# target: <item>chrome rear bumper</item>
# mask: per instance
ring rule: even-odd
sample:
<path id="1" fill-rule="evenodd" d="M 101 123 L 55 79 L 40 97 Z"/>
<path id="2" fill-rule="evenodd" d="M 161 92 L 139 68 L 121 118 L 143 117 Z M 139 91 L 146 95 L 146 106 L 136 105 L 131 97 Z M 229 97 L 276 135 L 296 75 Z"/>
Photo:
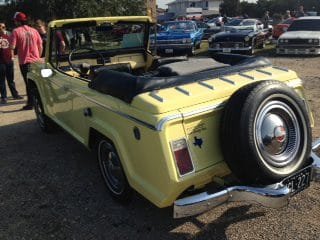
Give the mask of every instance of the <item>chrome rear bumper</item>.
<path id="1" fill-rule="evenodd" d="M 196 215 L 202 213 L 222 204 L 229 202 L 250 202 L 260 204 L 266 207 L 279 208 L 286 206 L 288 204 L 290 196 L 290 189 L 281 182 L 281 183 L 274 184 L 263 188 L 259 188 L 244 186 L 236 186 L 230 187 L 219 192 L 213 193 L 204 192 L 196 195 L 177 200 L 174 204 L 174 218 L 181 218 Z M 320 138 L 313 143 L 311 157 L 313 159 L 311 180 L 320 182 L 320 158 L 315 152 L 320 149 Z"/>

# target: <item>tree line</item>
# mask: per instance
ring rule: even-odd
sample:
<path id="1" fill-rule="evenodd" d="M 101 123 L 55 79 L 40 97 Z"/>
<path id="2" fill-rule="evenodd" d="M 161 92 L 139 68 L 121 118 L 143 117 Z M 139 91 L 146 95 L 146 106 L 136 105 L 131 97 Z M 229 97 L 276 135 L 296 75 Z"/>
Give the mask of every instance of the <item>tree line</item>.
<path id="1" fill-rule="evenodd" d="M 293 11 L 297 10 L 300 5 L 303 5 L 306 11 L 315 11 L 320 12 L 320 0 L 258 0 L 257 3 L 240 2 L 239 0 L 224 0 L 220 7 L 222 13 L 228 16 L 237 16 L 246 14 L 250 17 L 257 18 L 261 18 L 267 10 L 272 15 L 278 15 L 276 16 L 282 15 L 288 10 Z"/>
<path id="2" fill-rule="evenodd" d="M 31 20 L 41 19 L 47 21 L 59 19 L 102 16 L 141 15 L 145 11 L 144 4 L 144 0 L 16 0 L 5 6 L 0 7 L 0 12 L 1 20 L 6 22 L 8 25 L 12 25 L 12 19 L 15 12 L 20 11 L 26 13 Z"/>

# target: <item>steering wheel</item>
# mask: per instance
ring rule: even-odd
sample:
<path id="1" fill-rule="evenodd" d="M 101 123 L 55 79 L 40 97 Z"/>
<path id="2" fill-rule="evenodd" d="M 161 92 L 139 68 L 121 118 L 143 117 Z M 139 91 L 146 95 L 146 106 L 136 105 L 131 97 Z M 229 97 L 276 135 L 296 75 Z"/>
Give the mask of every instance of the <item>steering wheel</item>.
<path id="1" fill-rule="evenodd" d="M 80 71 L 80 70 L 76 68 L 74 64 L 72 62 L 72 58 L 73 54 L 80 50 L 88 50 L 94 53 L 101 58 L 102 62 L 101 66 L 104 66 L 105 64 L 105 59 L 102 54 L 98 51 L 92 48 L 88 47 L 79 47 L 74 49 L 69 53 L 68 60 L 69 65 L 71 69 L 82 76 L 86 74 L 85 73 Z M 87 68 L 89 70 L 90 65 L 88 64 L 83 63 L 80 65 L 80 69 Z"/>

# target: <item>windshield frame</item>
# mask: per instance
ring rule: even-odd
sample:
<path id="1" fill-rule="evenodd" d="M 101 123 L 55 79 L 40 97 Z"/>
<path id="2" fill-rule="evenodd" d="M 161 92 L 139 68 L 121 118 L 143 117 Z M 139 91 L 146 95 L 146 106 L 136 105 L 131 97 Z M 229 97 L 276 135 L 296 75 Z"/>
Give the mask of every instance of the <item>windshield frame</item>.
<path id="1" fill-rule="evenodd" d="M 196 23 L 192 21 L 169 21 L 171 22 L 166 22 L 161 26 L 166 29 L 164 30 L 160 30 L 160 32 L 175 32 L 179 33 L 180 32 L 196 32 L 198 29 L 198 27 Z M 192 25 L 193 27 L 193 29 L 191 30 L 182 29 L 177 31 L 176 29 L 176 31 L 171 29 L 167 29 L 169 28 L 168 25 L 175 25 L 177 24 L 181 24 Z"/>
<path id="2" fill-rule="evenodd" d="M 141 46 L 132 48 L 118 48 L 107 50 L 96 50 L 99 52 L 107 59 L 114 56 L 124 54 L 139 53 L 143 53 L 144 57 L 147 57 L 148 44 L 150 31 L 150 27 L 152 23 L 148 22 L 140 21 L 122 21 L 122 20 L 115 22 L 107 21 L 107 20 L 103 23 L 108 23 L 116 25 L 117 24 L 121 24 L 144 25 L 144 31 L 143 42 Z M 49 62 L 55 69 L 59 69 L 59 62 L 64 62 L 68 61 L 68 58 L 71 51 L 69 53 L 65 54 L 59 56 L 56 52 L 54 57 L 53 52 L 55 47 L 53 39 L 57 31 L 62 30 L 70 29 L 70 26 L 80 26 L 85 28 L 90 27 L 98 27 L 102 25 L 102 22 L 89 21 L 87 22 L 79 22 L 69 23 L 62 26 L 56 27 L 50 27 L 49 34 L 49 45 L 47 48 L 50 54 L 46 54 L 46 62 Z M 85 59 L 86 57 L 90 58 L 91 54 L 78 54 L 73 57 L 75 59 Z"/>

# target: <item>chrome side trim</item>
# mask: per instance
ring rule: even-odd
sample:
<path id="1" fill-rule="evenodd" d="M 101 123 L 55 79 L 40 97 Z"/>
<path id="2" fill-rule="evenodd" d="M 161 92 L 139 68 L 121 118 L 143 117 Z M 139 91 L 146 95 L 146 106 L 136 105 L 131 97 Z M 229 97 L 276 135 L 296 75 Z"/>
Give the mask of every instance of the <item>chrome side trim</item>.
<path id="1" fill-rule="evenodd" d="M 272 76 L 273 74 L 270 72 L 260 69 L 256 69 L 257 72 L 262 73 L 266 75 Z"/>
<path id="2" fill-rule="evenodd" d="M 162 119 L 157 123 L 156 128 L 157 131 L 162 131 L 167 123 L 172 120 L 173 120 L 185 117 L 190 117 L 194 115 L 202 114 L 204 113 L 222 109 L 225 105 L 227 103 L 223 102 L 212 106 L 210 106 L 200 109 L 186 113 L 183 113 L 169 116 Z"/>
<path id="3" fill-rule="evenodd" d="M 164 100 L 161 96 L 157 95 L 157 91 L 153 91 L 148 95 L 155 99 L 159 101 L 160 102 L 164 102 Z"/>
<path id="4" fill-rule="evenodd" d="M 247 78 L 251 80 L 255 80 L 255 77 L 249 75 L 242 72 L 239 72 L 241 73 L 237 74 L 243 77 Z"/>
<path id="5" fill-rule="evenodd" d="M 190 96 L 190 93 L 186 90 L 179 86 L 178 86 L 174 88 L 176 89 L 174 90 L 176 90 L 188 96 Z"/>
<path id="6" fill-rule="evenodd" d="M 205 87 L 210 89 L 213 90 L 214 90 L 214 86 L 210 85 L 211 84 L 206 83 L 203 81 L 198 81 L 198 84 Z"/>
<path id="7" fill-rule="evenodd" d="M 202 114 L 208 112 L 210 112 L 222 109 L 225 105 L 227 103 L 223 102 L 212 106 L 210 106 L 197 110 L 192 111 L 181 115 L 183 115 L 183 117 L 190 117 L 195 115 Z"/>
<path id="8" fill-rule="evenodd" d="M 233 81 L 225 77 L 219 77 L 218 79 L 233 85 L 235 85 L 237 84 Z"/>
<path id="9" fill-rule="evenodd" d="M 157 123 L 155 127 L 156 131 L 161 131 L 163 130 L 165 125 L 170 121 L 174 120 L 179 119 L 181 118 L 182 120 L 183 115 L 181 114 L 178 114 L 174 115 L 168 116 L 162 119 Z"/>
<path id="10" fill-rule="evenodd" d="M 266 207 L 276 208 L 280 208 L 285 206 L 288 204 L 288 200 L 290 196 L 290 189 L 282 184 L 276 184 L 262 188 L 258 188 L 242 186 L 238 186 L 230 187 L 226 189 L 216 193 L 211 194 L 206 192 L 202 193 L 189 197 L 178 200 L 174 202 L 174 218 L 181 218 L 191 216 L 205 212 L 211 209 L 224 203 L 231 202 L 239 202 L 241 201 L 258 203 Z"/>
<path id="11" fill-rule="evenodd" d="M 101 107 L 108 110 L 125 118 L 137 123 L 146 127 L 152 130 L 156 130 L 155 126 L 152 125 L 148 123 L 134 117 L 127 114 L 114 109 L 110 107 L 100 103 L 97 101 L 85 95 L 71 89 L 69 89 L 69 91 L 80 97 L 84 98 L 89 101 L 96 104 Z"/>
<path id="12" fill-rule="evenodd" d="M 148 123 L 138 119 L 134 117 L 119 111 L 115 110 L 112 108 L 103 104 L 102 104 L 95 100 L 82 94 L 70 89 L 69 91 L 70 91 L 77 95 L 78 96 L 82 97 L 89 101 L 94 103 L 101 107 L 102 107 L 114 113 L 124 117 L 148 128 L 155 131 L 162 131 L 167 123 L 170 121 L 185 117 L 187 117 L 207 112 L 216 110 L 221 108 L 224 107 L 225 103 L 224 102 L 222 103 L 207 107 L 194 111 L 184 114 L 176 114 L 169 116 L 166 117 L 162 119 L 154 126 Z"/>

